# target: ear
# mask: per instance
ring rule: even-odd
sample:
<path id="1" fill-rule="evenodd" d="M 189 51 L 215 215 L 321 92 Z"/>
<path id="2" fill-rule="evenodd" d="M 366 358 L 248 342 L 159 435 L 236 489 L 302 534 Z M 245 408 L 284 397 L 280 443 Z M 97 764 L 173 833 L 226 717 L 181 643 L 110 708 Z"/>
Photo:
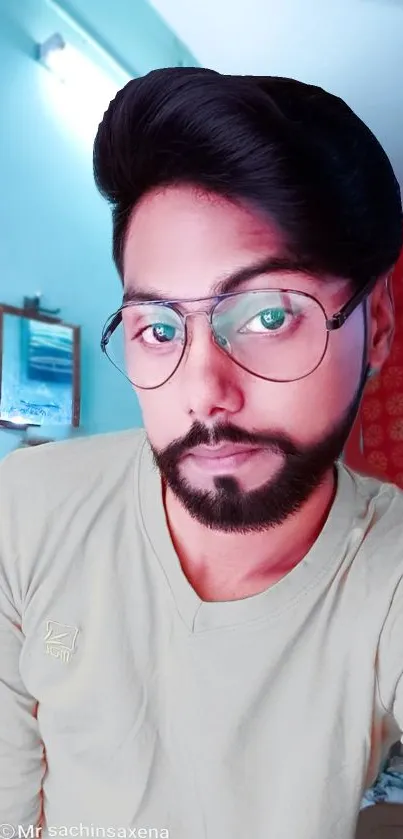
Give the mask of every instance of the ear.
<path id="1" fill-rule="evenodd" d="M 392 271 L 380 278 L 369 298 L 367 306 L 368 328 L 368 362 L 373 374 L 379 372 L 382 368 L 388 357 L 392 344 L 394 332 L 394 308 L 391 287 L 391 281 Z"/>

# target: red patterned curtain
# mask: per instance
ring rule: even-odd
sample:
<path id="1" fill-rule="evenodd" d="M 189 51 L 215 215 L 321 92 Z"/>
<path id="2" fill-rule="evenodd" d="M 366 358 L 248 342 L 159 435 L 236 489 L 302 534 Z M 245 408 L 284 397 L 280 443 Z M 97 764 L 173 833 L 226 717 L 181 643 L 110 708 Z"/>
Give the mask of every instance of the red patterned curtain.
<path id="1" fill-rule="evenodd" d="M 390 356 L 380 375 L 375 377 L 368 383 L 361 405 L 360 412 L 347 444 L 344 455 L 346 464 L 365 474 L 373 475 L 394 483 L 403 489 L 403 251 L 392 278 L 392 287 L 395 309 L 395 333 Z"/>

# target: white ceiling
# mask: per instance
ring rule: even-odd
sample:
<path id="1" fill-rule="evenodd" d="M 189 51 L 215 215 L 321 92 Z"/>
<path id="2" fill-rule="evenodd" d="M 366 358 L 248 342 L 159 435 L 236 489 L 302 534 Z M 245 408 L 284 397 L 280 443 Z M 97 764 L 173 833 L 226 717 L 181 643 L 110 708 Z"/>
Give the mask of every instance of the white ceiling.
<path id="1" fill-rule="evenodd" d="M 200 64 L 227 73 L 251 73 L 288 76 L 319 85 L 342 97 L 372 129 L 387 150 L 403 185 L 403 0 L 232 0 L 202 0 L 152 0 L 154 7 L 191 50 Z"/>

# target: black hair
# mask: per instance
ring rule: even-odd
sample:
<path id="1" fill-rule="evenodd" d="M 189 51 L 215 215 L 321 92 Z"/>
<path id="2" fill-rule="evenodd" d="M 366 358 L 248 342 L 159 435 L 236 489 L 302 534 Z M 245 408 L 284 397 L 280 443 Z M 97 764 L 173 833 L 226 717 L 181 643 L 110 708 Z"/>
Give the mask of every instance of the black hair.
<path id="1" fill-rule="evenodd" d="M 402 206 L 399 186 L 386 153 L 371 131 L 341 99 L 317 87 L 287 78 L 225 75 L 204 68 L 166 68 L 152 71 L 143 77 L 131 80 L 111 102 L 100 124 L 94 144 L 94 177 L 99 190 L 113 207 L 113 258 L 122 278 L 125 238 L 132 211 L 141 197 L 154 188 L 177 184 L 194 185 L 257 209 L 278 225 L 285 235 L 289 251 L 317 274 L 328 274 L 350 280 L 355 290 L 394 267 L 402 246 Z"/>

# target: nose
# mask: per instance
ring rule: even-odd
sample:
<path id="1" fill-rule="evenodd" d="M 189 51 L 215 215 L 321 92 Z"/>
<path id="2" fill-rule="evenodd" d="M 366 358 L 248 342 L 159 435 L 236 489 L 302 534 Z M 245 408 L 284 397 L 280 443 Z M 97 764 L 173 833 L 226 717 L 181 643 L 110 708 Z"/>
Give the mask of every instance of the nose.
<path id="1" fill-rule="evenodd" d="M 206 317 L 187 316 L 187 346 L 181 372 L 187 411 L 195 420 L 202 422 L 214 417 L 234 414 L 241 410 L 244 400 L 243 394 L 236 366 L 225 352 L 217 346 L 214 340 L 207 314 L 202 312 L 196 314 Z"/>

